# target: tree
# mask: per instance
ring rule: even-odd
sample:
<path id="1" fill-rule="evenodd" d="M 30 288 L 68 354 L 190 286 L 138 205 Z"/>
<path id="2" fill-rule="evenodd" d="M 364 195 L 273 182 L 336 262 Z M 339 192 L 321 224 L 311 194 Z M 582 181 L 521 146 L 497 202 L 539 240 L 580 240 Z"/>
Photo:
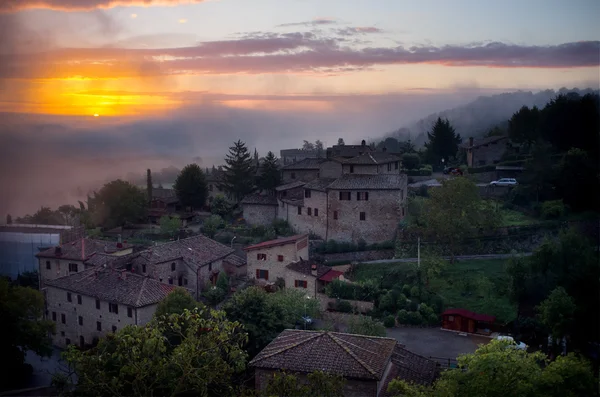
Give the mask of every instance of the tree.
<path id="1" fill-rule="evenodd" d="M 540 322 L 548 329 L 552 337 L 557 340 L 568 334 L 572 326 L 575 312 L 577 307 L 572 297 L 566 291 L 563 287 L 556 287 L 551 293 L 536 309 L 537 309 Z"/>
<path id="2" fill-rule="evenodd" d="M 218 229 L 222 227 L 224 223 L 222 218 L 217 215 L 212 215 L 205 220 L 202 225 L 202 232 L 210 238 L 214 238 Z"/>
<path id="3" fill-rule="evenodd" d="M 57 213 L 62 219 L 62 224 L 74 226 L 77 219 L 81 211 L 72 205 L 62 205 L 58 208 Z"/>
<path id="4" fill-rule="evenodd" d="M 211 213 L 219 216 L 223 218 L 227 216 L 231 211 L 231 207 L 223 195 L 217 195 L 211 203 Z"/>
<path id="5" fill-rule="evenodd" d="M 434 164 L 438 164 L 442 159 L 447 162 L 450 157 L 455 157 L 458 151 L 458 146 L 462 140 L 459 133 L 458 135 L 447 119 L 443 120 L 439 117 L 431 129 L 427 134 L 429 141 L 425 144 L 430 160 Z"/>
<path id="6" fill-rule="evenodd" d="M 324 145 L 322 141 L 318 140 L 316 140 L 314 146 L 314 148 L 316 152 L 316 156 L 319 158 L 323 157 Z"/>
<path id="7" fill-rule="evenodd" d="M 406 153 L 402 155 L 402 163 L 403 167 L 409 170 L 415 169 L 419 168 L 420 162 L 420 157 L 415 153 Z"/>
<path id="8" fill-rule="evenodd" d="M 226 273 L 227 272 L 221 271 L 218 276 L 216 284 L 217 287 L 221 289 L 227 293 L 230 289 L 229 284 L 229 279 Z"/>
<path id="9" fill-rule="evenodd" d="M 12 218 L 10 214 L 7 214 L 6 219 L 6 224 L 8 224 L 8 225 L 12 224 Z"/>
<path id="10" fill-rule="evenodd" d="M 67 362 L 73 367 L 78 378 L 76 391 L 82 395 L 161 396 L 189 395 L 208 396 L 235 395 L 232 380 L 233 375 L 245 369 L 247 355 L 242 348 L 248 338 L 239 323 L 227 320 L 223 312 L 201 307 L 192 311 L 186 310 L 181 314 L 172 314 L 168 317 L 155 318 L 145 326 L 128 326 L 113 334 L 109 334 L 99 342 L 97 346 L 86 352 L 81 351 L 72 345 L 64 354 Z M 173 339 L 165 337 L 165 335 L 177 335 Z"/>
<path id="11" fill-rule="evenodd" d="M 26 382 L 27 377 L 32 371 L 31 365 L 25 364 L 26 351 L 30 350 L 41 356 L 50 356 L 52 352 L 52 345 L 49 334 L 54 332 L 54 322 L 43 320 L 44 300 L 42 293 L 31 288 L 12 285 L 7 279 L 0 278 L 0 314 L 3 329 L 0 341 L 0 356 L 3 360 L 4 372 L 0 380 L 0 390 L 23 386 Z"/>
<path id="12" fill-rule="evenodd" d="M 93 214 L 97 224 L 103 225 L 108 228 L 125 225 L 124 224 L 129 222 L 133 223 L 142 220 L 146 214 L 147 202 L 145 195 L 140 189 L 130 183 L 119 179 L 105 184 L 94 199 Z"/>
<path id="13" fill-rule="evenodd" d="M 173 236 L 179 229 L 181 225 L 180 219 L 176 217 L 171 217 L 167 215 L 163 215 L 159 220 L 159 222 L 161 233 Z"/>
<path id="14" fill-rule="evenodd" d="M 565 356 L 559 356 L 545 368 L 540 379 L 538 388 L 540 396 L 572 397 L 597 395 L 597 381 L 594 377 L 592 368 L 590 363 L 572 353 Z"/>
<path id="15" fill-rule="evenodd" d="M 502 136 L 506 135 L 506 131 L 502 128 L 500 126 L 496 126 L 490 129 L 489 129 L 485 135 L 485 137 L 489 137 Z"/>
<path id="16" fill-rule="evenodd" d="M 508 130 L 508 135 L 513 142 L 526 144 L 529 147 L 539 139 L 540 135 L 539 126 L 541 114 L 537 107 L 529 108 L 527 106 L 523 106 L 520 110 L 513 114 L 509 121 Z"/>
<path id="17" fill-rule="evenodd" d="M 522 179 L 527 186 L 532 189 L 537 203 L 542 199 L 548 198 L 551 194 L 555 174 L 551 157 L 551 146 L 544 141 L 538 141 L 532 148 L 531 153 L 532 157 L 526 161 L 524 173 Z"/>
<path id="18" fill-rule="evenodd" d="M 53 211 L 48 207 L 42 206 L 37 212 L 33 214 L 29 221 L 30 223 L 34 224 L 55 225 L 62 224 L 60 215 Z"/>
<path id="19" fill-rule="evenodd" d="M 304 140 L 303 143 L 302 150 L 304 150 L 311 151 L 315 149 L 315 147 L 313 143 L 306 140 Z"/>
<path id="20" fill-rule="evenodd" d="M 442 186 L 431 191 L 429 200 L 425 202 L 424 209 L 422 216 L 427 236 L 446 246 L 453 262 L 460 245 L 465 239 L 476 235 L 483 229 L 490 229 L 498 225 L 500 220 L 499 214 L 490 207 L 482 202 L 476 184 L 466 178 L 456 178 L 442 181 Z"/>
<path id="21" fill-rule="evenodd" d="M 506 265 L 506 272 L 508 276 L 508 290 L 510 299 L 517 307 L 517 318 L 520 314 L 520 309 L 522 304 L 528 296 L 528 281 L 530 277 L 530 268 L 524 257 L 518 256 L 513 256 L 508 261 Z"/>
<path id="22" fill-rule="evenodd" d="M 250 155 L 245 145 L 242 141 L 238 140 L 233 146 L 229 148 L 229 152 L 226 156 L 225 160 L 226 164 L 224 167 L 224 181 L 221 187 L 233 197 L 238 202 L 242 200 L 246 195 L 254 191 L 254 183 L 255 169 Z"/>
<path id="23" fill-rule="evenodd" d="M 384 325 L 380 322 L 376 320 L 369 316 L 359 316 L 358 318 L 354 318 L 349 321 L 348 328 L 348 333 L 355 334 L 365 335 L 370 336 L 386 336 L 386 330 Z"/>
<path id="24" fill-rule="evenodd" d="M 598 171 L 598 167 L 586 151 L 578 148 L 572 148 L 563 156 L 558 167 L 558 172 L 556 186 L 559 195 L 570 208 L 575 211 L 594 210 L 600 209 L 600 183 Z"/>
<path id="25" fill-rule="evenodd" d="M 343 138 L 338 138 L 337 144 L 338 146 L 342 146 L 346 144 L 345 143 Z"/>
<path id="26" fill-rule="evenodd" d="M 191 311 L 199 306 L 198 302 L 195 300 L 187 290 L 177 287 L 170 293 L 158 304 L 154 317 L 169 316 L 173 314 L 180 315 L 184 313 L 186 309 Z"/>
<path id="27" fill-rule="evenodd" d="M 273 153 L 274 152 L 269 151 L 266 156 L 262 165 L 261 172 L 258 179 L 258 187 L 263 190 L 270 191 L 274 191 L 275 187 L 281 183 L 281 175 L 277 163 L 278 160 Z"/>
<path id="28" fill-rule="evenodd" d="M 202 208 L 205 204 L 208 194 L 208 188 L 204 174 L 201 168 L 196 164 L 189 164 L 182 169 L 182 170 L 175 181 L 174 189 L 181 204 L 186 207 L 190 207 L 193 209 Z"/>
<path id="29" fill-rule="evenodd" d="M 146 181 L 147 185 L 147 197 L 149 204 L 152 200 L 153 196 L 153 187 L 151 171 L 150 169 L 147 169 L 147 177 Z"/>
<path id="30" fill-rule="evenodd" d="M 300 382 L 296 375 L 278 371 L 274 373 L 264 390 L 259 395 L 266 397 L 286 396 L 287 397 L 310 397 L 314 396 L 325 397 L 343 397 L 344 387 L 346 382 L 344 378 L 340 376 L 325 373 L 321 371 L 315 371 L 307 375 L 307 382 Z"/>

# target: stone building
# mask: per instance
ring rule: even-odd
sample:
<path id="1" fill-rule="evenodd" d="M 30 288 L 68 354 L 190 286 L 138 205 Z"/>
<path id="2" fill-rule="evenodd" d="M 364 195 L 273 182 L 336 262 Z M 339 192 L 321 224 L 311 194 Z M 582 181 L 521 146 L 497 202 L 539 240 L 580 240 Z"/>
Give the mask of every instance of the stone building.
<path id="1" fill-rule="evenodd" d="M 367 145 L 365 140 L 362 140 L 361 145 L 334 145 L 326 149 L 326 156 L 328 159 L 335 158 L 349 158 L 361 155 L 365 153 L 371 152 L 375 152 L 375 148 L 369 145 Z"/>
<path id="2" fill-rule="evenodd" d="M 150 278 L 131 273 L 124 269 L 115 269 L 111 267 L 91 268 L 66 276 L 46 281 L 44 289 L 46 305 L 46 318 L 56 323 L 56 331 L 52 338 L 55 345 L 63 348 L 73 343 L 82 347 L 90 344 L 110 332 L 115 332 L 129 325 L 143 325 L 150 321 L 159 302 L 169 294 L 175 287 L 161 283 Z"/>
<path id="3" fill-rule="evenodd" d="M 382 152 L 368 152 L 348 159 L 341 159 L 339 160 L 342 165 L 342 172 L 345 174 L 400 174 L 401 157 L 390 153 Z"/>
<path id="4" fill-rule="evenodd" d="M 303 160 L 307 158 L 317 158 L 319 154 L 317 150 L 292 149 L 281 149 L 280 152 L 280 158 L 283 166 L 284 165 L 295 163 Z"/>
<path id="5" fill-rule="evenodd" d="M 437 363 L 408 351 L 394 339 L 390 338 L 367 336 L 325 331 L 285 330 L 268 345 L 249 363 L 255 369 L 255 385 L 257 390 L 263 390 L 275 373 L 283 371 L 289 374 L 294 374 L 301 383 L 307 383 L 307 375 L 315 371 L 320 371 L 345 378 L 343 395 L 347 397 L 387 396 L 387 388 L 392 379 L 400 378 L 408 382 L 426 386 L 431 385 L 438 375 Z"/>
<path id="6" fill-rule="evenodd" d="M 303 261 L 293 262 L 287 265 L 284 275 L 285 287 L 299 289 L 305 291 L 305 295 L 308 296 L 321 299 L 325 297 L 323 294 L 326 286 L 332 281 L 341 277 L 344 273 L 331 269 L 333 268 L 308 260 L 301 260 Z"/>
<path id="7" fill-rule="evenodd" d="M 460 150 L 466 151 L 467 161 L 467 165 L 470 167 L 475 167 L 496 164 L 500 161 L 507 150 L 509 142 L 509 138 L 506 136 L 493 136 L 474 140 L 473 136 L 466 142 L 462 143 L 459 147 Z"/>
<path id="8" fill-rule="evenodd" d="M 283 183 L 288 183 L 300 180 L 301 181 L 309 181 L 319 177 L 320 164 L 326 159 L 316 158 L 306 158 L 306 159 L 290 164 L 286 165 L 282 167 L 282 179 Z"/>
<path id="9" fill-rule="evenodd" d="M 269 225 L 276 219 L 277 211 L 277 205 L 278 205 L 276 197 L 270 195 L 250 194 L 242 199 L 241 203 L 243 210 L 243 217 L 246 222 L 252 225 Z"/>
<path id="10" fill-rule="evenodd" d="M 285 280 L 286 266 L 291 263 L 309 259 L 308 235 L 296 235 L 294 236 L 276 239 L 245 247 L 246 254 L 247 270 L 249 277 L 266 282 L 274 282 L 279 278 Z"/>
<path id="11" fill-rule="evenodd" d="M 67 276 L 104 263 L 108 259 L 132 253 L 134 246 L 130 244 L 85 238 L 81 238 L 68 243 L 59 245 L 42 251 L 37 254 L 40 283 L 40 289 L 44 286 L 45 281 Z"/>

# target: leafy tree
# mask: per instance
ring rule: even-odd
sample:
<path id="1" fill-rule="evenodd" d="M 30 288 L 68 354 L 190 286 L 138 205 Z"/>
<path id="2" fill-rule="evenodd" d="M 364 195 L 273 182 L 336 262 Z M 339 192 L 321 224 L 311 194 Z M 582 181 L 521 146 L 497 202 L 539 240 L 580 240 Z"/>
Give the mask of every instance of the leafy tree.
<path id="1" fill-rule="evenodd" d="M 53 225 L 62 224 L 60 216 L 55 212 L 48 207 L 43 206 L 30 218 L 29 222 L 35 224 Z"/>
<path id="2" fill-rule="evenodd" d="M 81 211 L 73 205 L 62 205 L 58 208 L 57 213 L 62 219 L 62 224 L 74 226 L 75 222 L 79 215 Z"/>
<path id="3" fill-rule="evenodd" d="M 346 144 L 345 143 L 343 138 L 338 138 L 337 144 L 338 146 L 342 146 Z"/>
<path id="4" fill-rule="evenodd" d="M 586 151 L 578 148 L 572 148 L 563 157 L 558 167 L 558 171 L 556 187 L 559 195 L 570 208 L 576 211 L 591 210 L 596 210 L 600 209 L 600 183 L 598 171 L 598 165 L 589 155 Z"/>
<path id="5" fill-rule="evenodd" d="M 163 215 L 159 220 L 160 229 L 162 234 L 174 235 L 179 229 L 181 225 L 180 219 L 176 217 L 171 217 L 167 215 Z"/>
<path id="6" fill-rule="evenodd" d="M 224 167 L 224 182 L 221 187 L 232 197 L 238 202 L 242 200 L 244 196 L 254 191 L 254 180 L 255 170 L 251 156 L 245 144 L 239 139 L 233 146 L 229 148 L 229 152 L 226 156 L 225 160 L 226 164 Z"/>
<path id="7" fill-rule="evenodd" d="M 216 195 L 211 204 L 211 213 L 220 216 L 224 218 L 229 214 L 230 214 L 232 209 L 226 198 L 222 195 Z"/>
<path id="8" fill-rule="evenodd" d="M 403 153 L 415 153 L 415 146 L 411 141 L 409 138 L 407 141 L 401 143 L 400 146 L 400 151 Z"/>
<path id="9" fill-rule="evenodd" d="M 324 148 L 324 144 L 322 141 L 318 140 L 316 140 L 314 146 L 314 148 L 316 152 L 316 156 L 319 158 L 323 157 Z"/>
<path id="10" fill-rule="evenodd" d="M 273 153 L 270 150 L 264 160 L 258 180 L 258 187 L 263 190 L 270 191 L 274 190 L 281 182 L 281 175 L 277 163 L 277 159 Z"/>
<path id="11" fill-rule="evenodd" d="M 212 306 L 214 306 L 222 302 L 226 295 L 226 291 L 218 287 L 214 286 L 212 286 L 205 291 L 203 292 L 203 296 L 207 299 L 208 303 Z"/>
<path id="12" fill-rule="evenodd" d="M 208 195 L 208 188 L 204 174 L 201 168 L 196 164 L 187 164 L 182 170 L 175 181 L 174 189 L 180 202 L 183 206 L 190 207 L 194 209 L 200 208 L 204 206 Z"/>
<path id="13" fill-rule="evenodd" d="M 458 135 L 447 119 L 443 120 L 439 117 L 431 129 L 427 134 L 429 140 L 425 145 L 429 157 L 433 164 L 437 164 L 443 159 L 447 162 L 451 157 L 455 157 L 458 151 L 458 146 L 462 140 L 459 133 Z"/>
<path id="14" fill-rule="evenodd" d="M 566 291 L 563 287 L 556 287 L 551 293 L 537 308 L 540 322 L 547 328 L 554 339 L 557 340 L 568 334 L 573 323 L 574 318 L 574 314 L 577 308 L 573 299 Z"/>
<path id="15" fill-rule="evenodd" d="M 182 288 L 176 288 L 163 299 L 158 305 L 154 317 L 167 316 L 174 314 L 179 315 L 183 314 L 187 310 L 192 310 L 200 306 L 198 302 L 193 298 L 189 292 Z"/>
<path id="16" fill-rule="evenodd" d="M 43 320 L 44 300 L 42 293 L 31 288 L 11 285 L 5 278 L 0 278 L 0 316 L 3 326 L 2 338 L 0 340 L 0 353 L 4 366 L 3 374 L 0 378 L 0 390 L 22 386 L 25 382 L 27 377 L 32 371 L 31 365 L 25 364 L 26 351 L 30 350 L 41 356 L 50 356 L 52 352 L 52 346 L 49 334 L 54 332 L 54 322 Z"/>
<path id="17" fill-rule="evenodd" d="M 427 397 L 432 395 L 432 390 L 429 388 L 409 383 L 401 379 L 397 378 L 398 379 L 394 379 L 389 383 L 387 391 L 389 396 L 398 397 Z"/>
<path id="18" fill-rule="evenodd" d="M 520 314 L 521 303 L 528 297 L 528 281 L 530 277 L 530 268 L 524 257 L 518 256 L 513 256 L 508 261 L 506 265 L 506 272 L 508 276 L 508 290 L 511 301 L 517 305 L 517 318 Z"/>
<path id="19" fill-rule="evenodd" d="M 307 375 L 307 383 L 300 382 L 295 375 L 282 372 L 275 372 L 265 388 L 260 394 L 263 397 L 275 397 L 279 396 L 294 397 L 310 397 L 314 396 L 325 397 L 343 397 L 344 386 L 346 382 L 344 378 L 340 376 L 325 373 L 321 371 L 315 371 Z"/>
<path id="20" fill-rule="evenodd" d="M 354 318 L 349 321 L 348 328 L 348 333 L 372 336 L 386 336 L 386 330 L 384 325 L 380 322 L 376 320 L 369 316 L 359 316 L 358 318 Z"/>
<path id="21" fill-rule="evenodd" d="M 222 227 L 224 223 L 222 218 L 217 215 L 212 215 L 205 220 L 202 225 L 202 232 L 211 238 L 214 238 L 218 229 Z"/>
<path id="22" fill-rule="evenodd" d="M 551 193 L 550 193 L 555 177 L 551 155 L 552 154 L 550 145 L 543 141 L 538 141 L 533 147 L 531 152 L 532 156 L 525 164 L 525 171 L 523 175 L 522 180 L 528 187 L 532 189 L 537 203 L 541 199 L 548 198 Z"/>
<path id="23" fill-rule="evenodd" d="M 402 163 L 403 167 L 409 170 L 415 169 L 419 168 L 420 162 L 420 157 L 415 153 L 406 153 L 402 155 Z"/>
<path id="24" fill-rule="evenodd" d="M 313 143 L 306 140 L 304 140 L 303 143 L 302 150 L 309 150 L 311 151 L 315 149 L 315 145 Z"/>
<path id="25" fill-rule="evenodd" d="M 530 146 L 537 141 L 540 135 L 539 126 L 541 113 L 537 107 L 529 108 L 527 106 L 523 106 L 520 110 L 513 114 L 513 115 L 509 121 L 508 132 L 510 139 L 514 142 L 519 143 L 523 143 Z"/>
<path id="26" fill-rule="evenodd" d="M 594 377 L 590 363 L 572 353 L 565 356 L 559 356 L 545 368 L 539 381 L 538 392 L 540 396 L 572 397 L 597 395 L 598 387 L 597 381 Z"/>
<path id="27" fill-rule="evenodd" d="M 123 225 L 128 222 L 137 222 L 143 219 L 146 213 L 147 201 L 144 192 L 130 183 L 119 179 L 105 184 L 94 199 L 93 210 L 96 223 L 109 228 Z"/>
<path id="28" fill-rule="evenodd" d="M 16 284 L 20 286 L 31 288 L 35 290 L 39 290 L 39 275 L 38 271 L 26 271 L 17 275 Z"/>
<path id="29" fill-rule="evenodd" d="M 221 271 L 218 276 L 216 284 L 216 286 L 226 292 L 230 291 L 229 283 L 229 279 L 227 275 L 224 271 Z"/>
<path id="30" fill-rule="evenodd" d="M 146 179 L 147 187 L 147 196 L 148 202 L 151 202 L 153 197 L 153 185 L 152 181 L 151 170 L 149 169 L 147 169 L 147 181 Z"/>
<path id="31" fill-rule="evenodd" d="M 154 319 L 145 326 L 127 326 L 117 333 L 108 335 L 95 347 L 85 353 L 72 346 L 64 354 L 66 360 L 73 368 L 78 377 L 77 392 L 83 395 L 106 395 L 137 396 L 168 395 L 172 396 L 192 394 L 202 396 L 234 395 L 232 376 L 244 370 L 247 356 L 243 349 L 247 337 L 239 323 L 227 320 L 224 313 L 203 307 L 182 313 Z M 177 335 L 175 344 L 164 335 Z"/>
<path id="32" fill-rule="evenodd" d="M 425 204 L 422 216 L 425 225 L 425 230 L 428 235 L 447 247 L 453 262 L 460 244 L 467 238 L 477 235 L 481 229 L 487 229 L 497 226 L 500 220 L 499 213 L 484 204 L 481 199 L 476 184 L 465 178 L 455 178 L 450 180 L 444 180 L 441 187 L 433 190 Z"/>
<path id="33" fill-rule="evenodd" d="M 500 126 L 496 126 L 488 130 L 488 132 L 484 135 L 487 137 L 489 137 L 502 136 L 506 134 L 506 131 L 502 128 Z"/>
<path id="34" fill-rule="evenodd" d="M 8 225 L 12 224 L 12 218 L 10 214 L 7 214 L 6 219 L 6 224 L 8 224 Z"/>
<path id="35" fill-rule="evenodd" d="M 420 265 L 417 270 L 417 274 L 419 279 L 427 287 L 429 287 L 430 281 L 440 275 L 444 271 L 447 266 L 447 262 L 441 257 L 432 252 L 425 252 L 422 257 Z"/>

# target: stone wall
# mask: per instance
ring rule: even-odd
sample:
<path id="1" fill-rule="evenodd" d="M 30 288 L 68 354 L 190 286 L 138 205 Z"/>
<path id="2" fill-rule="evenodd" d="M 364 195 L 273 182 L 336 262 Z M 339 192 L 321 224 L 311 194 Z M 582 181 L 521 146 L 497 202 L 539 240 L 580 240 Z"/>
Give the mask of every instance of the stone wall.
<path id="1" fill-rule="evenodd" d="M 329 298 L 326 294 L 322 293 L 318 293 L 317 296 L 321 305 L 321 309 L 327 314 L 324 314 L 329 320 L 341 322 L 345 323 L 356 315 L 349 313 L 345 313 L 328 311 L 330 307 L 330 302 L 334 305 L 338 302 L 338 298 Z M 349 302 L 355 310 L 361 313 L 367 313 L 375 307 L 373 302 L 354 300 L 350 300 L 342 299 Z"/>
<path id="2" fill-rule="evenodd" d="M 78 272 L 84 270 L 83 260 L 70 260 L 66 259 L 46 258 L 39 258 L 39 266 L 40 288 L 43 288 L 44 284 L 43 283 L 44 280 L 52 280 L 61 277 L 67 276 L 74 273 L 69 271 L 69 263 L 77 264 Z M 50 269 L 46 268 L 49 262 Z"/>
<path id="3" fill-rule="evenodd" d="M 487 145 L 475 148 L 473 150 L 472 166 L 475 167 L 493 164 L 501 160 L 502 156 L 506 152 L 507 148 L 508 138 L 502 140 L 491 143 Z"/>
<path id="4" fill-rule="evenodd" d="M 296 181 L 301 181 L 308 182 L 318 178 L 319 173 L 319 169 L 312 169 L 308 170 L 296 169 L 297 170 L 289 169 L 282 169 L 282 179 L 283 183 L 288 183 Z"/>
<path id="5" fill-rule="evenodd" d="M 342 169 L 343 173 L 346 174 L 377 174 L 378 172 L 378 166 L 374 164 L 370 165 L 359 165 L 343 164 Z"/>
<path id="6" fill-rule="evenodd" d="M 342 166 L 339 162 L 335 161 L 328 160 L 320 164 L 319 177 L 322 178 L 338 178 L 342 176 Z"/>
<path id="7" fill-rule="evenodd" d="M 305 295 L 313 298 L 317 298 L 317 279 L 314 275 L 309 275 L 286 269 L 284 276 L 285 283 L 285 287 L 291 289 L 296 289 L 302 291 Z M 306 281 L 308 287 L 304 288 L 299 286 L 297 288 L 295 285 L 296 280 L 301 281 Z"/>
<path id="8" fill-rule="evenodd" d="M 299 261 L 301 256 L 305 260 L 309 259 L 308 243 L 305 247 L 298 249 L 297 244 L 302 242 L 302 240 L 294 243 L 267 248 L 252 250 L 247 252 L 247 261 L 248 277 L 252 279 L 256 278 L 256 269 L 268 270 L 268 282 L 274 282 L 279 277 L 285 279 L 286 267 L 289 263 Z M 266 254 L 266 260 L 258 259 L 258 254 Z M 279 255 L 283 256 L 282 261 L 279 260 Z"/>
<path id="9" fill-rule="evenodd" d="M 249 224 L 253 226 L 260 225 L 266 226 L 271 224 L 276 219 L 277 213 L 277 205 L 265 205 L 243 204 L 243 217 L 245 221 Z"/>

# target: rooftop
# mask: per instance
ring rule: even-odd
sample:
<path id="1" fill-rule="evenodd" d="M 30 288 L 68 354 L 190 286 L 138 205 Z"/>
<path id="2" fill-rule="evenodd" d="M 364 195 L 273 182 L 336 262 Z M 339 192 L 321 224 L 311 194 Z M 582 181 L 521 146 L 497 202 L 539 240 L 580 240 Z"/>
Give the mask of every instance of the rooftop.
<path id="1" fill-rule="evenodd" d="M 68 276 L 52 280 L 45 281 L 46 285 L 97 298 L 101 300 L 117 303 L 133 307 L 141 307 L 157 303 L 167 296 L 175 287 L 144 276 L 118 270 L 109 267 L 101 269 L 93 268 Z"/>
<path id="2" fill-rule="evenodd" d="M 375 165 L 382 164 L 386 164 L 392 162 L 400 161 L 401 160 L 399 156 L 390 153 L 384 152 L 368 152 L 348 159 L 340 160 L 344 164 L 354 164 L 358 165 L 365 164 L 371 164 Z"/>
<path id="3" fill-rule="evenodd" d="M 484 314 L 480 314 L 464 309 L 448 309 L 442 313 L 442 316 L 449 315 L 456 315 L 471 319 L 475 321 L 478 321 L 491 323 L 495 322 L 495 316 L 488 315 Z"/>
<path id="4" fill-rule="evenodd" d="M 316 266 L 317 273 L 316 277 L 319 278 L 331 271 L 331 267 L 319 264 L 313 261 L 302 260 L 302 261 L 290 263 L 285 267 L 289 269 L 305 275 L 312 275 L 312 265 Z"/>
<path id="5" fill-rule="evenodd" d="M 327 187 L 328 189 L 343 190 L 391 190 L 402 189 L 406 187 L 407 177 L 403 174 L 344 174 L 343 176 L 337 179 Z"/>
<path id="6" fill-rule="evenodd" d="M 53 247 L 40 252 L 35 256 L 42 257 L 81 260 L 89 259 L 93 254 L 100 253 L 111 254 L 133 248 L 133 245 L 125 243 L 118 243 L 113 241 L 101 240 L 97 240 L 86 238 L 81 238 L 65 244 L 60 245 L 60 253 L 57 252 L 57 247 Z"/>
<path id="7" fill-rule="evenodd" d="M 250 194 L 246 196 L 242 199 L 241 204 L 267 205 L 272 205 L 277 206 L 277 198 L 273 196 L 269 195 L 263 195 L 254 193 L 256 194 Z"/>
<path id="8" fill-rule="evenodd" d="M 230 254 L 232 255 L 227 256 L 223 261 L 228 263 L 236 267 L 241 267 L 247 264 L 246 259 L 239 256 L 235 254 Z"/>
<path id="9" fill-rule="evenodd" d="M 321 191 L 326 191 L 327 187 L 333 183 L 336 179 L 332 178 L 318 178 L 304 185 L 304 188 L 307 189 Z"/>
<path id="10" fill-rule="evenodd" d="M 474 139 L 473 144 L 473 148 L 475 148 L 493 143 L 504 139 L 508 139 L 508 136 L 494 136 L 490 137 Z M 467 141 L 461 143 L 459 146 L 461 148 L 466 149 L 470 148 L 470 144 L 469 140 L 465 140 Z"/>
<path id="11" fill-rule="evenodd" d="M 394 379 L 399 378 L 409 383 L 413 383 L 427 386 L 433 383 L 438 374 L 436 362 L 411 352 L 396 344 L 391 359 L 392 365 L 383 385 L 384 396 L 389 396 L 386 392 L 390 382 Z"/>
<path id="12" fill-rule="evenodd" d="M 308 238 L 308 234 L 301 234 L 299 235 L 295 235 L 293 236 L 280 238 L 273 240 L 266 241 L 261 243 L 245 247 L 244 250 L 249 251 L 259 249 L 269 248 L 283 245 L 294 244 L 304 238 Z"/>
<path id="13" fill-rule="evenodd" d="M 387 365 L 397 344 L 396 339 L 323 331 L 285 330 L 262 350 L 249 364 L 258 368 L 308 373 L 318 370 L 348 378 L 381 381 Z"/>
<path id="14" fill-rule="evenodd" d="M 306 158 L 302 160 L 291 164 L 283 166 L 281 170 L 303 170 L 314 169 L 316 170 L 320 168 L 320 164 L 326 159 L 320 158 Z"/>
<path id="15" fill-rule="evenodd" d="M 295 181 L 290 183 L 280 185 L 275 188 L 276 191 L 281 191 L 288 190 L 300 187 L 305 185 L 306 183 L 307 182 L 299 181 Z"/>

